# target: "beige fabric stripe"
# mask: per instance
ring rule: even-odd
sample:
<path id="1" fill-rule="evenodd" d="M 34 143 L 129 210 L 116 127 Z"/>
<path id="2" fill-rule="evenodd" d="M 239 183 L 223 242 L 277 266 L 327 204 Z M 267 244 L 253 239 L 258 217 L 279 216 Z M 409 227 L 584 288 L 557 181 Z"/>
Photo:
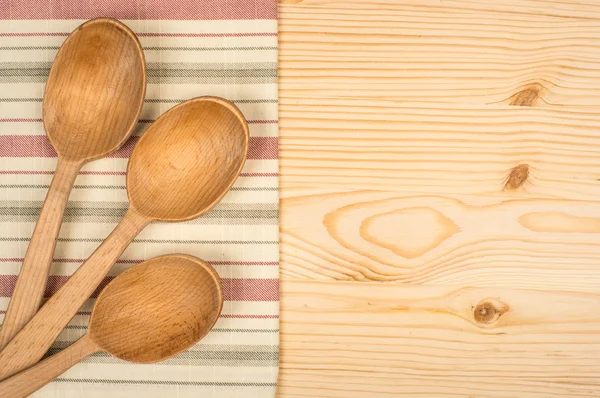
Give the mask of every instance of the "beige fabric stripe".
<path id="1" fill-rule="evenodd" d="M 70 198 L 74 201 L 89 201 L 93 202 L 100 201 L 113 200 L 116 202 L 127 202 L 127 197 L 126 190 L 80 189 L 72 190 Z M 223 198 L 222 203 L 277 203 L 278 191 L 231 191 Z M 41 201 L 45 198 L 45 192 L 43 189 L 3 189 L 3 197 L 7 200 L 17 200 L 24 198 Z"/>
<path id="2" fill-rule="evenodd" d="M 146 98 L 192 98 L 201 95 L 206 95 L 221 96 L 233 101 L 240 99 L 248 99 L 277 98 L 278 93 L 276 81 L 271 83 L 259 84 L 244 84 L 240 82 L 236 84 L 226 85 L 222 84 L 200 83 L 196 83 L 190 82 L 186 84 L 156 84 L 149 82 L 146 93 Z M 43 95 L 44 86 L 41 81 L 39 84 L 9 83 L 3 83 L 3 90 L 0 96 L 5 97 L 5 96 L 38 97 Z"/>
<path id="3" fill-rule="evenodd" d="M 4 93 L 0 91 L 0 119 L 27 119 L 40 118 L 43 103 L 35 98 L 24 97 L 27 101 L 15 101 L 16 98 L 6 98 Z M 246 98 L 233 101 L 244 114 L 249 121 L 278 120 L 277 105 L 273 98 Z M 172 107 L 189 98 L 176 98 L 163 100 L 147 99 L 140 116 L 142 120 L 156 119 L 163 113 Z M 0 123 L 0 134 L 8 134 L 12 135 L 29 134 L 45 135 L 42 123 L 37 122 Z M 271 136 L 277 136 L 276 125 L 253 123 L 250 127 L 252 136 L 265 136 L 265 132 L 272 132 Z M 138 126 L 138 130 L 143 130 L 148 126 Z"/>
<path id="4" fill-rule="evenodd" d="M 252 41 L 247 40 L 241 45 L 230 43 L 215 43 L 211 45 L 199 45 L 197 41 L 189 47 L 184 43 L 166 43 L 162 41 L 146 44 L 142 42 L 147 62 L 151 64 L 159 62 L 172 63 L 184 62 L 209 64 L 214 63 L 226 63 L 234 57 L 237 63 L 253 63 L 258 59 L 272 59 L 276 51 L 276 42 L 271 41 L 262 45 Z M 22 45 L 0 43 L 0 60 L 5 60 L 13 62 L 42 62 L 55 57 L 59 47 L 58 45 L 38 45 L 34 44 Z"/>
<path id="5" fill-rule="evenodd" d="M 152 223 L 143 230 L 139 238 L 199 239 L 206 239 L 243 240 L 249 237 L 272 240 L 278 238 L 278 225 L 249 225 L 239 226 L 219 225 L 203 228 L 195 224 L 179 223 Z M 97 238 L 105 238 L 113 229 L 116 223 L 101 223 L 94 225 L 80 223 L 64 224 L 58 237 L 72 238 L 76 237 Z M 0 236 L 9 236 L 29 238 L 33 230 L 34 222 L 28 223 L 2 223 L 0 230 Z M 185 251 L 185 247 L 169 244 L 158 245 L 145 243 L 140 245 L 140 249 L 149 250 L 154 247 L 160 247 L 170 251 L 176 248 Z M 98 244 L 88 243 L 96 246 Z M 124 255 L 128 254 L 127 250 Z"/>
<path id="6" fill-rule="evenodd" d="M 236 327 L 241 327 L 241 325 L 251 324 L 251 322 L 267 322 L 271 327 L 278 324 L 279 302 L 249 301 L 226 301 L 223 306 L 222 315 L 217 322 L 216 327 L 223 327 L 233 321 L 239 322 Z M 70 324 L 77 325 L 84 325 L 88 324 L 91 311 L 96 299 L 89 299 L 81 308 L 79 313 L 72 320 Z M 8 305 L 9 300 L 5 297 L 0 297 L 0 320 L 3 320 L 5 311 Z M 207 338 L 211 337 L 209 332 Z"/>

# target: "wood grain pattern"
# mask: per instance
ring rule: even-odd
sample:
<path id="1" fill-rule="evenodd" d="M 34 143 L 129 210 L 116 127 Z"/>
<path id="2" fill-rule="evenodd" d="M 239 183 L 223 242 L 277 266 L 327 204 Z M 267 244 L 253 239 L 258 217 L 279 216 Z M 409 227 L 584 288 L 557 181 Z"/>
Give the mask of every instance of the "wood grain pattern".
<path id="1" fill-rule="evenodd" d="M 600 301 L 597 293 L 550 292 L 491 288 L 408 286 L 368 283 L 300 281 L 285 280 L 282 285 L 281 356 L 279 395 L 287 397 L 387 397 L 395 396 L 460 397 L 592 397 L 598 395 L 598 360 L 600 352 Z"/>
<path id="2" fill-rule="evenodd" d="M 113 19 L 99 18 L 82 24 L 66 40 L 61 47 L 52 66 L 44 94 L 43 120 L 46 133 L 59 156 L 57 168 L 31 239 L 0 333 L 0 348 L 4 347 L 35 314 L 41 303 L 67 200 L 78 172 L 85 163 L 106 156 L 115 151 L 127 140 L 136 124 L 142 108 L 146 87 L 145 60 L 141 45 L 133 32 L 123 24 Z"/>
<path id="3" fill-rule="evenodd" d="M 66 349 L 34 366 L 0 383 L 0 395 L 15 398 L 26 397 L 86 357 L 98 351 L 105 351 L 121 359 L 138 363 L 153 363 L 167 359 L 194 345 L 208 333 L 219 317 L 223 304 L 223 295 L 218 274 L 210 265 L 195 257 L 177 254 L 157 257 L 137 265 L 121 274 L 105 287 L 96 301 L 87 333 Z"/>
<path id="4" fill-rule="evenodd" d="M 455 198 L 388 191 L 351 191 L 345 192 L 304 194 L 284 198 L 282 219 L 283 261 L 282 275 L 297 278 L 314 278 L 316 272 L 319 279 L 375 281 L 399 281 L 408 283 L 483 286 L 503 286 L 559 290 L 600 291 L 598 235 L 600 231 L 600 203 L 588 201 L 512 199 L 467 196 Z"/>
<path id="5" fill-rule="evenodd" d="M 247 122 L 234 104 L 224 99 L 213 97 L 199 97 L 184 102 L 168 110 L 148 128 L 137 144 L 129 160 L 127 172 L 127 189 L 130 206 L 123 218 L 114 230 L 58 291 L 52 296 L 0 353 L 0 381 L 38 362 L 68 323 L 100 284 L 113 265 L 135 237 L 152 221 L 183 221 L 198 217 L 215 206 L 234 183 L 243 168 L 248 152 L 249 131 Z"/>
<path id="6" fill-rule="evenodd" d="M 600 396 L 598 321 L 600 281 L 600 113 L 598 56 L 600 5 L 593 1 L 505 0 L 497 2 L 408 0 L 280 0 L 281 298 L 281 361 L 278 396 L 285 397 L 497 397 Z"/>

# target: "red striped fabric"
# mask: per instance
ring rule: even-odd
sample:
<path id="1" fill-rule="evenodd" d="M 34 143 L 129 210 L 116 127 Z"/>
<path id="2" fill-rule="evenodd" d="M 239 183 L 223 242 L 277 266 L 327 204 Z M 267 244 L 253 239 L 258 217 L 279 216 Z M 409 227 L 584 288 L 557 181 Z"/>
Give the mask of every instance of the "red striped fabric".
<path id="1" fill-rule="evenodd" d="M 247 278 L 243 279 L 221 278 L 222 283 L 224 299 L 228 301 L 279 301 L 279 279 L 253 279 Z M 17 275 L 0 275 L 0 297 L 10 297 L 13 292 L 17 277 Z M 66 283 L 69 277 L 61 275 L 51 275 L 48 280 L 45 293 L 45 297 L 49 297 L 53 294 Z M 115 277 L 106 277 L 96 290 L 91 297 L 96 298 L 100 292 Z"/>
<path id="2" fill-rule="evenodd" d="M 48 158 L 58 156 L 49 140 L 46 136 L 36 135 L 0 135 L 0 158 L 44 157 Z M 278 137 L 251 137 L 250 139 L 247 159 L 254 160 L 278 159 Z M 117 151 L 108 157 L 115 158 L 128 158 L 131 154 L 139 136 L 133 136 Z"/>
<path id="3" fill-rule="evenodd" d="M 63 0 L 43 1 L 37 0 L 0 0 L 0 19 L 11 20 L 60 19 L 90 19 L 100 16 L 128 20 L 146 19 L 153 20 L 263 20 L 277 19 L 277 2 L 272 0 L 177 0 L 176 4 L 162 0 L 132 0 L 128 1 L 118 0 L 81 1 Z"/>

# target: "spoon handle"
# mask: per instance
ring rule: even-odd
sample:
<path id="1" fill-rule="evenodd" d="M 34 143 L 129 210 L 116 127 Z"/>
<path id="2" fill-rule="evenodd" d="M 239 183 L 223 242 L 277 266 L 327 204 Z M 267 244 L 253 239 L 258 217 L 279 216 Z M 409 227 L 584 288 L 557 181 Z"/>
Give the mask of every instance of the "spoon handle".
<path id="1" fill-rule="evenodd" d="M 34 364 L 40 360 L 56 338 L 85 302 L 93 293 L 113 265 L 134 238 L 152 220 L 130 208 L 119 224 L 107 238 L 56 293 L 47 301 L 37 313 L 0 353 L 0 381 Z"/>
<path id="2" fill-rule="evenodd" d="M 26 397 L 42 387 L 67 370 L 88 356 L 100 350 L 98 346 L 86 334 L 70 346 L 34 366 L 23 371 L 1 382 L 0 383 L 0 396 L 4 397 L 19 398 Z"/>
<path id="3" fill-rule="evenodd" d="M 42 300 L 52 259 L 66 204 L 75 179 L 82 165 L 82 162 L 74 162 L 59 158 L 56 170 L 30 241 L 8 308 L 0 333 L 0 349 L 4 348 L 17 333 L 35 314 L 39 307 Z"/>

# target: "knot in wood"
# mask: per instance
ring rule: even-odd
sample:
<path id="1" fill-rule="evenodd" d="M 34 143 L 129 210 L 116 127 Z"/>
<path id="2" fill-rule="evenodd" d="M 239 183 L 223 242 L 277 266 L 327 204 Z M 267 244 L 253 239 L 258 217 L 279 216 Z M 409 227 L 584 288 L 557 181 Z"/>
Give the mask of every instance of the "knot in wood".
<path id="1" fill-rule="evenodd" d="M 508 306 L 498 300 L 494 299 L 486 299 L 479 302 L 475 308 L 473 315 L 476 322 L 482 324 L 490 324 L 496 322 L 504 313 L 508 311 Z"/>
<path id="2" fill-rule="evenodd" d="M 547 89 L 540 83 L 536 82 L 525 86 L 518 92 L 509 98 L 511 106 L 519 106 L 530 107 L 536 105 L 537 102 L 541 100 L 543 95 Z"/>
<path id="3" fill-rule="evenodd" d="M 518 188 L 522 186 L 527 180 L 529 176 L 529 164 L 520 164 L 512 168 L 506 180 L 504 189 L 509 190 L 513 190 Z"/>

